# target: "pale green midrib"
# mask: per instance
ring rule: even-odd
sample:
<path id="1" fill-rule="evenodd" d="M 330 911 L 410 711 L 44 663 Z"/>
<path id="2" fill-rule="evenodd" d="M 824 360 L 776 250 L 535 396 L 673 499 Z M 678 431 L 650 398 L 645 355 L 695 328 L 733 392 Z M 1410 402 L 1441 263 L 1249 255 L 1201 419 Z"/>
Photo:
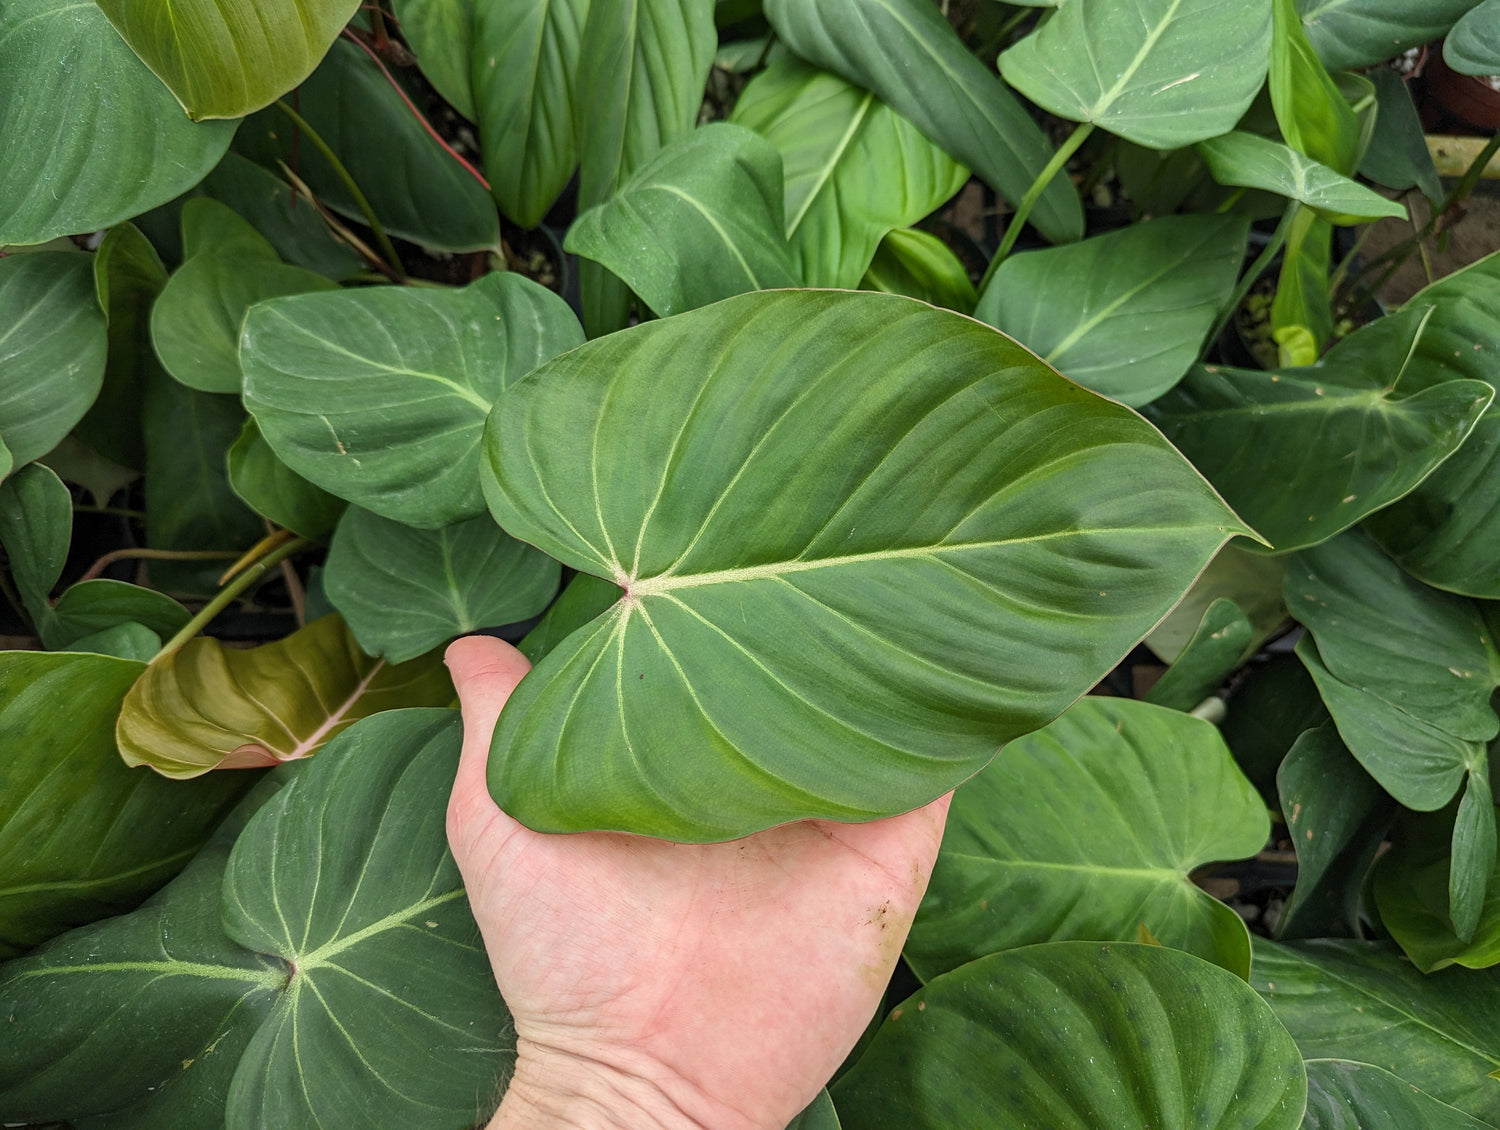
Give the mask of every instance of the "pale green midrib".
<path id="1" fill-rule="evenodd" d="M 674 186 L 662 183 L 642 186 L 643 190 L 662 192 L 677 196 L 699 212 L 718 235 L 741 268 L 754 289 L 761 289 L 763 285 L 742 253 L 735 241 L 705 206 L 691 195 Z"/>
<path id="2" fill-rule="evenodd" d="M 994 868 L 1094 873 L 1119 878 L 1132 878 L 1147 879 L 1164 885 L 1168 883 L 1192 886 L 1185 876 L 1189 866 L 1178 869 L 1167 867 L 1144 868 L 1116 867 L 1106 865 L 1018 859 L 998 859 L 992 856 L 943 851 L 943 858 L 981 863 Z"/>
<path id="3" fill-rule="evenodd" d="M 1094 315 L 1083 320 L 1042 359 L 1053 364 L 1083 337 L 1116 312 L 1119 308 L 1190 259 L 1191 255 L 1177 257 L 1161 265 L 1159 269 L 1142 281 L 1099 309 Z M 1187 308 L 1193 308 L 1205 304 L 1192 302 Z"/>
<path id="4" fill-rule="evenodd" d="M 873 92 L 866 92 L 865 96 L 842 136 L 824 164 L 812 188 L 805 197 L 800 209 L 795 216 L 787 217 L 786 234 L 789 240 L 797 231 L 833 174 L 839 162 L 853 143 L 853 139 L 861 127 L 875 100 Z"/>
<path id="5" fill-rule="evenodd" d="M 1288 381 L 1288 387 L 1307 389 L 1307 395 L 1302 399 L 1276 402 L 1268 404 L 1245 401 L 1242 405 L 1223 408 L 1186 411 L 1180 414 L 1183 418 L 1200 419 L 1228 416 L 1253 416 L 1314 411 L 1325 413 L 1330 405 L 1343 409 L 1362 407 L 1393 411 L 1411 397 L 1394 398 L 1392 389 L 1350 391 L 1338 396 L 1343 386 L 1316 386 L 1324 389 L 1324 395 L 1318 395 L 1309 383 Z M 1336 392 L 1330 395 L 1330 388 Z"/>
<path id="6" fill-rule="evenodd" d="M 430 910 L 464 896 L 464 889 L 460 887 L 443 895 L 432 897 L 411 905 L 384 917 L 353 933 L 329 942 L 308 953 L 294 958 L 299 972 L 305 972 L 329 964 L 339 954 L 359 944 L 370 937 L 401 925 L 409 920 Z"/>
<path id="7" fill-rule="evenodd" d="M 4 34 L 0 34 L 0 47 L 4 46 L 9 40 L 17 35 L 28 25 L 34 22 L 57 18 L 70 12 L 82 9 L 97 9 L 97 4 L 90 2 L 82 2 L 43 10 L 34 13 L 6 26 Z"/>
<path id="8" fill-rule="evenodd" d="M 1110 90 L 1102 93 L 1100 97 L 1092 107 L 1088 108 L 1089 120 L 1097 122 L 1101 114 L 1109 108 L 1139 69 L 1173 20 L 1183 0 L 1172 0 L 1171 6 L 1163 15 L 1156 27 L 1150 32 L 1128 67 L 1124 69 Z"/>
<path id="9" fill-rule="evenodd" d="M 56 892 L 83 891 L 117 882 L 167 867 L 179 860 L 189 858 L 197 854 L 199 848 L 195 846 L 161 858 L 146 862 L 129 869 L 87 879 L 47 881 L 0 888 L 0 900 L 38 892 Z"/>
<path id="10" fill-rule="evenodd" d="M 126 961 L 97 963 L 73 966 L 48 966 L 25 970 L 18 975 L 18 979 L 59 976 L 69 974 L 126 973 L 156 973 L 161 976 L 187 976 L 241 982 L 269 988 L 277 988 L 286 983 L 286 973 L 276 969 L 251 970 L 238 967 L 179 961 L 135 962 Z"/>

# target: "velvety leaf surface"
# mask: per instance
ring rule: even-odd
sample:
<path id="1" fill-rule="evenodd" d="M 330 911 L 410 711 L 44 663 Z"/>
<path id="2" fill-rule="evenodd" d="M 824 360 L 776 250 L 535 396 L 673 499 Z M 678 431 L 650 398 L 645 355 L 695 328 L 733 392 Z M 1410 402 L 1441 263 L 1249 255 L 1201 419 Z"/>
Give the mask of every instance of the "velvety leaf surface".
<path id="1" fill-rule="evenodd" d="M 193 778 L 214 769 L 253 768 L 308 757 L 355 720 L 398 707 L 447 705 L 454 693 L 438 655 L 395 666 L 363 654 L 339 616 L 325 616 L 283 639 L 248 649 L 229 649 L 211 637 L 198 637 L 152 664 L 127 694 L 116 731 L 121 755 L 128 765 L 147 765 L 166 777 Z"/>
<path id="2" fill-rule="evenodd" d="M 229 485 L 251 509 L 276 524 L 307 538 L 324 539 L 332 531 L 347 504 L 308 481 L 285 465 L 268 445 L 253 418 L 246 420 L 243 432 L 227 452 Z"/>
<path id="3" fill-rule="evenodd" d="M 913 228 L 893 229 L 881 240 L 871 264 L 860 281 L 859 289 L 904 295 L 967 314 L 972 313 L 977 302 L 977 293 L 964 264 L 944 242 L 926 232 Z"/>
<path id="4" fill-rule="evenodd" d="M 798 56 L 871 92 L 1013 203 L 1019 202 L 1053 156 L 1051 145 L 1029 114 L 987 65 L 971 52 L 941 13 L 925 0 L 767 0 L 764 12 L 779 36 Z M 1032 223 L 1052 242 L 1074 241 L 1083 235 L 1083 218 L 1076 193 L 1066 178 L 1055 178 L 1042 193 L 1031 214 Z"/>
<path id="5" fill-rule="evenodd" d="M 98 230 L 164 203 L 194 185 L 212 168 L 234 137 L 235 123 L 192 124 L 170 93 L 124 43 L 96 4 L 67 0 L 5 0 L 0 5 L 0 154 L 0 245 L 40 243 L 57 236 Z"/>
<path id="6" fill-rule="evenodd" d="M 864 819 L 906 810 L 970 777 L 1002 743 L 1047 722 L 1096 681 L 1160 618 L 1224 540 L 1244 528 L 1140 417 L 1063 379 L 1007 338 L 971 320 L 906 299 L 869 293 L 785 291 L 748 294 L 579 347 L 509 388 L 489 417 L 481 471 L 487 500 L 503 527 L 574 568 L 616 581 L 627 593 L 611 613 L 570 638 L 519 688 L 496 733 L 491 787 L 507 812 L 540 829 L 611 828 L 693 840 L 726 839 L 803 816 Z"/>
<path id="7" fill-rule="evenodd" d="M 109 342 L 106 319 L 96 299 L 89 256 L 65 252 L 42 252 L 0 258 L 0 433 L 16 467 L 47 453 L 82 419 L 102 387 Z"/>
<path id="8" fill-rule="evenodd" d="M 460 290 L 378 288 L 285 298 L 258 306 L 247 316 L 241 347 L 246 402 L 272 449 L 294 471 L 331 493 L 395 521 L 435 529 L 482 513 L 483 501 L 475 475 L 481 431 L 491 404 L 504 388 L 552 356 L 583 341 L 576 319 L 563 299 L 520 275 L 494 272 Z"/>
<path id="9" fill-rule="evenodd" d="M 968 172 L 872 93 L 785 55 L 747 84 L 730 118 L 770 139 L 781 154 L 785 180 L 785 220 L 793 261 L 805 285 L 853 289 L 869 266 L 881 240 L 890 230 L 907 227 L 931 213 L 959 190 Z"/>
<path id="10" fill-rule="evenodd" d="M 1132 0 L 1109 4 L 1064 4 L 1037 30 L 1000 56 L 1000 72 L 1008 83 L 1044 109 L 1074 121 L 1091 122 L 1129 140 L 1158 149 L 1174 149 L 1227 132 L 1235 126 L 1265 79 L 1269 56 L 1271 23 L 1269 5 L 1245 5 L 1237 0 Z"/>
<path id="11" fill-rule="evenodd" d="M 1204 863 L 1250 857 L 1264 846 L 1271 827 L 1263 805 L 1211 724 L 1176 711 L 1129 700 L 1088 697 L 1041 731 L 1016 739 L 955 794 L 938 862 L 905 948 L 906 961 L 926 980 L 991 953 L 1035 943 L 1061 940 L 1132 941 L 1143 924 L 1162 944 L 1196 954 L 1244 977 L 1250 968 L 1250 937 L 1238 915 L 1189 881 L 1188 874 Z"/>
<path id="12" fill-rule="evenodd" d="M 1190 711 L 1221 687 L 1249 650 L 1254 640 L 1254 628 L 1242 610 L 1231 600 L 1221 598 L 1213 602 L 1205 612 L 1199 626 L 1186 646 L 1144 697 L 1146 701 L 1176 710 Z"/>
<path id="13" fill-rule="evenodd" d="M 418 67 L 436 90 L 464 117 L 473 122 L 478 118 L 471 82 L 471 64 L 473 52 L 475 7 L 474 0 L 393 0 L 392 9 L 400 23 L 402 34 L 415 54 Z"/>
<path id="14" fill-rule="evenodd" d="M 1380 319 L 1345 338 L 1317 364 L 1266 371 L 1200 365 L 1145 413 L 1277 551 L 1290 551 L 1323 542 L 1407 494 L 1465 442 L 1493 398 L 1493 389 L 1483 381 L 1462 379 L 1424 386 L 1414 378 L 1413 356 L 1429 317 L 1427 311 L 1412 309 Z"/>
<path id="15" fill-rule="evenodd" d="M 430 136 L 370 58 L 354 44 L 338 40 L 311 76 L 298 89 L 298 112 L 331 147 L 367 198 L 387 231 L 427 247 L 451 251 L 472 251 L 494 246 L 499 236 L 494 203 L 485 188 Z M 236 150 L 272 170 L 280 160 L 293 165 L 321 202 L 362 223 L 363 214 L 330 164 L 305 138 L 299 144 L 293 122 L 275 107 L 257 113 L 245 122 L 236 141 Z"/>
<path id="16" fill-rule="evenodd" d="M 1196 148 L 1215 180 L 1221 184 L 1265 190 L 1301 202 L 1334 224 L 1356 224 L 1386 216 L 1401 218 L 1407 214 L 1404 206 L 1277 141 L 1242 131 L 1235 131 L 1200 142 Z"/>
<path id="17" fill-rule="evenodd" d="M 578 164 L 577 120 L 584 114 L 592 114 L 599 108 L 586 103 L 575 107 L 574 100 L 582 76 L 579 67 L 583 33 L 591 0 L 523 0 L 519 3 L 454 3 L 443 6 L 472 8 L 472 88 L 487 176 L 502 212 L 525 229 L 536 226 L 566 186 Z M 654 50 L 666 49 L 668 44 L 655 44 Z"/>
<path id="18" fill-rule="evenodd" d="M 1484 76 L 1500 73 L 1500 4 L 1493 0 L 1487 0 L 1462 15 L 1445 39 L 1442 47 L 1444 60 L 1453 70 L 1463 74 Z"/>
<path id="19" fill-rule="evenodd" d="M 1488 972 L 1452 969 L 1425 976 L 1388 943 L 1324 940 L 1279 944 L 1256 940 L 1251 982 L 1290 1031 L 1306 1059 L 1334 1058 L 1355 1060 L 1389 1070 L 1419 1089 L 1473 1116 L 1493 1122 L 1500 1119 L 1500 1078 L 1488 1077 L 1500 1068 L 1500 980 Z"/>
<path id="20" fill-rule="evenodd" d="M 1262 1130 L 1292 1130 L 1301 1123 L 1307 1084 L 1301 1058 L 1284 1028 L 1239 977 L 1190 955 L 1159 946 L 1060 942 L 985 957 L 935 980 L 892 1012 L 860 1061 L 831 1088 L 840 1117 L 851 1126 L 932 1130 L 982 1126 L 1000 1129 L 1098 1130 L 1102 1127 L 1256 1127 Z"/>
<path id="21" fill-rule="evenodd" d="M 534 666 L 553 649 L 580 628 L 607 612 L 619 599 L 622 590 L 614 582 L 585 573 L 574 575 L 558 598 L 517 646 Z"/>
<path id="22" fill-rule="evenodd" d="M 550 557 L 504 533 L 488 515 L 436 530 L 420 530 L 390 521 L 357 507 L 348 508 L 332 541 L 322 580 L 328 595 L 365 651 L 397 663 L 422 655 L 456 635 L 524 620 L 541 612 L 558 590 L 560 567 Z"/>
<path id="23" fill-rule="evenodd" d="M 115 748 L 114 725 L 123 696 L 146 665 L 101 655 L 5 651 L 0 654 L 0 733 L 5 734 L 5 756 L 0 759 L 0 856 L 7 862 L 0 878 L 0 957 L 11 957 L 75 925 L 125 911 L 182 869 L 250 778 L 223 775 L 212 781 L 181 783 L 126 769 Z M 0 1102 L 8 1117 L 16 1113 L 8 1103 Z"/>
<path id="24" fill-rule="evenodd" d="M 996 270 L 979 301 L 975 315 L 1032 348 L 1044 360 L 1080 384 L 1132 406 L 1146 405 L 1173 386 L 1196 360 L 1203 341 L 1233 289 L 1244 258 L 1247 224 L 1245 216 L 1232 215 L 1167 217 L 1130 226 L 1071 246 L 1012 255 Z"/>
<path id="25" fill-rule="evenodd" d="M 1415 4 L 1408 0 L 1297 0 L 1297 5 L 1310 38 L 1320 57 L 1330 69 L 1355 67 L 1382 62 L 1412 47 L 1423 45 L 1441 38 L 1464 13 L 1477 6 L 1480 0 L 1428 0 Z"/>
<path id="26" fill-rule="evenodd" d="M 237 118 L 265 106 L 298 85 L 310 73 L 358 7 L 358 0 L 257 0 L 253 3 L 225 3 L 220 0 L 97 0 L 121 36 L 181 102 L 191 119 Z"/>
<path id="27" fill-rule="evenodd" d="M 781 158 L 774 145 L 751 130 L 727 122 L 703 126 L 675 140 L 644 165 L 610 199 L 580 216 L 568 231 L 564 249 L 599 262 L 624 281 L 653 312 L 663 317 L 751 290 L 798 286 L 784 230 Z"/>
<path id="28" fill-rule="evenodd" d="M 1306 1061 L 1309 1089 L 1307 1110 L 1302 1124 L 1303 1130 L 1407 1130 L 1416 1126 L 1428 1130 L 1493 1130 L 1494 1123 L 1483 1122 L 1421 1091 L 1393 1073 L 1368 1064 L 1336 1059 L 1318 1059 Z"/>

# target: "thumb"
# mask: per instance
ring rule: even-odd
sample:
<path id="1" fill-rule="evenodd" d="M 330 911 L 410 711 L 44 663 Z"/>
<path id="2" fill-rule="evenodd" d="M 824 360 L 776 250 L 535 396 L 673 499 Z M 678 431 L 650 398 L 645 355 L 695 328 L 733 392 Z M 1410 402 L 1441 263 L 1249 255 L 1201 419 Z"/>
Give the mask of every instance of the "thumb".
<path id="1" fill-rule="evenodd" d="M 478 796 L 487 799 L 486 770 L 492 735 L 502 708 L 521 679 L 530 669 L 530 662 L 511 645 L 489 636 L 466 636 L 449 645 L 445 656 L 460 702 L 463 727 L 462 753 L 454 789 L 454 799 Z"/>

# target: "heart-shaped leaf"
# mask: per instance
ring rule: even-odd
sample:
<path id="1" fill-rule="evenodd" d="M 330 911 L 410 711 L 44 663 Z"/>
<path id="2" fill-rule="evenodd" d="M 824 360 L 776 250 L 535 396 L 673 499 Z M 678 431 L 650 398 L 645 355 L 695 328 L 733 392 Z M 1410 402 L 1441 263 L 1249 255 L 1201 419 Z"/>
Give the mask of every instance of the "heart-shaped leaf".
<path id="1" fill-rule="evenodd" d="M 675 140 L 639 169 L 611 198 L 579 217 L 568 231 L 564 249 L 597 261 L 621 278 L 653 312 L 663 317 L 751 290 L 798 285 L 784 232 L 783 189 L 780 155 L 772 144 L 751 130 L 725 122 L 704 126 Z"/>
<path id="2" fill-rule="evenodd" d="M 1126 699 L 1085 698 L 1043 730 L 1013 741 L 987 767 L 956 790 L 936 868 L 906 945 L 905 958 L 924 980 L 1001 949 L 1059 940 L 1133 941 L 1142 925 L 1163 944 L 1196 954 L 1243 977 L 1250 971 L 1250 940 L 1240 916 L 1189 881 L 1188 874 L 1207 862 L 1250 857 L 1263 847 L 1271 829 L 1264 806 L 1210 723 L 1178 712 Z"/>
<path id="3" fill-rule="evenodd" d="M 1318 1059 L 1305 1062 L 1309 1083 L 1308 1106 L 1302 1125 L 1303 1130 L 1409 1130 L 1415 1126 L 1428 1130 L 1494 1130 L 1494 1123 L 1482 1122 L 1412 1086 L 1407 1080 L 1373 1065 L 1338 1059 Z"/>
<path id="4" fill-rule="evenodd" d="M 1432 1096 L 1478 1118 L 1500 1122 L 1500 1077 L 1488 1077 L 1500 1070 L 1500 979 L 1489 972 L 1452 969 L 1424 976 L 1390 944 L 1331 940 L 1278 944 L 1256 940 L 1252 982 L 1296 1040 L 1305 1059 L 1348 1059 L 1385 1068 Z"/>
<path id="5" fill-rule="evenodd" d="M 793 259 L 802 280 L 809 286 L 852 288 L 858 285 L 882 238 L 893 229 L 907 227 L 930 214 L 960 189 L 968 172 L 875 95 L 787 55 L 776 60 L 744 89 L 730 119 L 767 137 L 781 153 L 785 181 L 785 221 Z"/>
<path id="6" fill-rule="evenodd" d="M 1246 656 L 1254 641 L 1254 629 L 1244 612 L 1231 600 L 1220 598 L 1210 604 L 1192 637 L 1167 670 L 1145 696 L 1146 701 L 1176 710 L 1190 711 L 1223 686 L 1227 678 Z"/>
<path id="7" fill-rule="evenodd" d="M 233 122 L 194 124 L 185 117 L 175 99 L 121 39 L 97 5 L 66 0 L 3 0 L 0 4 L 0 152 L 6 155 L 0 167 L 0 245 L 41 243 L 56 236 L 97 230 L 162 204 L 196 184 L 222 156 L 236 130 Z"/>
<path id="8" fill-rule="evenodd" d="M 352 506 L 338 524 L 322 578 L 329 599 L 342 614 L 364 650 L 397 664 L 422 655 L 455 636 L 478 628 L 495 627 L 528 619 L 542 611 L 558 590 L 560 566 L 539 551 L 505 534 L 488 515 L 436 530 L 417 530 Z"/>
<path id="9" fill-rule="evenodd" d="M 975 287 L 964 264 L 944 242 L 933 235 L 915 228 L 898 228 L 889 232 L 882 239 L 869 267 L 860 281 L 859 289 L 905 295 L 966 314 L 972 313 L 977 301 Z"/>
<path id="10" fill-rule="evenodd" d="M 927 0 L 767 0 L 764 13 L 779 35 L 797 55 L 873 93 L 1012 202 L 1019 202 L 1053 156 L 1051 144 L 1017 99 L 969 49 L 946 19 Z M 1065 178 L 1057 178 L 1045 187 L 1030 216 L 1038 229 L 1053 243 L 1073 241 L 1083 235 L 1083 218 L 1075 190 Z"/>
<path id="11" fill-rule="evenodd" d="M 975 316 L 1021 341 L 1064 374 L 1091 389 L 1136 407 L 1148 403 L 1172 387 L 1196 360 L 1204 340 L 1233 289 L 1244 258 L 1248 220 L 1242 215 L 1168 217 L 1135 225 L 1073 245 L 1010 256 L 996 270 L 979 301 Z"/>
<path id="12" fill-rule="evenodd" d="M 1460 17 L 1478 4 L 1480 0 L 1426 0 L 1415 4 L 1408 0 L 1297 0 L 1297 5 L 1312 43 L 1326 66 L 1332 69 L 1359 67 L 1382 62 L 1409 49 L 1433 42 L 1443 37 Z"/>
<path id="13" fill-rule="evenodd" d="M 1090 122 L 1131 141 L 1158 149 L 1176 149 L 1233 129 L 1264 82 L 1269 60 L 1271 32 L 1270 5 L 1247 5 L 1234 0 L 1131 0 L 1125 3 L 1063 4 L 1039 29 L 1002 54 L 998 65 L 1005 80 L 1042 108 L 1074 121 Z"/>
<path id="14" fill-rule="evenodd" d="M 423 74 L 442 97 L 470 122 L 478 119 L 471 82 L 471 63 L 473 55 L 475 6 L 473 0 L 393 0 L 392 9 L 399 23 L 403 37 L 416 56 L 416 61 Z"/>
<path id="15" fill-rule="evenodd" d="M 1331 223 L 1357 224 L 1383 217 L 1405 217 L 1405 207 L 1281 143 L 1243 131 L 1234 131 L 1198 143 L 1196 149 L 1218 184 L 1266 190 L 1305 204 Z"/>
<path id="16" fill-rule="evenodd" d="M 343 729 L 362 718 L 398 707 L 447 705 L 453 692 L 439 656 L 434 654 L 396 667 L 363 654 L 340 617 L 327 615 L 283 639 L 247 650 L 226 648 L 217 640 L 202 636 L 152 663 L 126 696 L 116 731 L 121 756 L 128 765 L 147 765 L 168 778 L 191 779 L 212 770 L 266 766 L 310 756 Z"/>
<path id="17" fill-rule="evenodd" d="M 1453 27 L 1443 43 L 1444 62 L 1455 71 L 1462 74 L 1484 76 L 1500 73 L 1500 1 L 1486 0 L 1462 16 Z"/>
<path id="18" fill-rule="evenodd" d="M 83 418 L 102 387 L 109 342 L 105 316 L 96 299 L 90 258 L 84 255 L 57 251 L 0 258 L 0 395 L 0 433 L 16 467 L 47 453 Z"/>
<path id="19" fill-rule="evenodd" d="M 1318 364 L 1268 371 L 1199 366 L 1145 413 L 1278 552 L 1319 544 L 1404 496 L 1463 445 L 1493 398 L 1494 389 L 1481 380 L 1458 379 L 1424 387 L 1414 382 L 1414 356 L 1430 311 L 1412 309 L 1377 320 L 1341 341 Z"/>
<path id="20" fill-rule="evenodd" d="M 252 509 L 270 521 L 307 538 L 324 539 L 333 530 L 347 503 L 305 480 L 279 459 L 260 433 L 254 418 L 245 420 L 244 430 L 228 451 L 228 475 L 231 488 Z"/>
<path id="21" fill-rule="evenodd" d="M 192 119 L 237 118 L 265 106 L 298 85 L 313 69 L 358 7 L 358 0 L 257 0 L 254 5 L 226 4 L 211 0 L 99 0 L 99 5 L 124 40 L 174 94 Z"/>
<path id="22" fill-rule="evenodd" d="M 170 782 L 154 774 L 130 772 L 120 760 L 114 743 L 114 724 L 124 694 L 146 668 L 142 663 L 99 655 L 0 652 L 0 733 L 5 733 L 5 757 L 0 759 L 0 854 L 7 862 L 0 883 L 0 957 L 11 957 L 75 925 L 125 911 L 182 869 L 250 780 L 248 775 L 188 783 Z M 9 1118 L 16 1110 L 0 1101 Z"/>
<path id="23" fill-rule="evenodd" d="M 496 731 L 491 787 L 507 812 L 539 829 L 610 828 L 692 840 L 726 839 L 804 816 L 862 820 L 906 810 L 970 777 L 1006 741 L 1046 723 L 1099 678 L 1160 618 L 1225 539 L 1246 530 L 1144 420 L 1060 377 L 1008 338 L 964 317 L 901 297 L 851 292 L 780 291 L 749 294 L 596 341 L 555 359 L 503 394 L 488 422 L 481 475 L 490 507 L 504 528 L 576 569 L 614 581 L 627 591 L 613 611 L 568 639 L 519 688 Z"/>
<path id="24" fill-rule="evenodd" d="M 583 341 L 576 319 L 562 298 L 517 274 L 492 273 L 461 290 L 376 288 L 282 298 L 255 307 L 246 318 L 241 347 L 246 402 L 272 449 L 294 471 L 331 493 L 397 522 L 435 529 L 484 512 L 476 474 L 480 436 L 490 406 L 503 389 L 552 356 Z"/>
<path id="25" fill-rule="evenodd" d="M 830 1088 L 841 1118 L 853 1127 L 935 1130 L 981 1126 L 1001 1129 L 1098 1130 L 1102 1127 L 1254 1126 L 1262 1130 L 1293 1130 L 1301 1123 L 1307 1084 L 1301 1057 L 1285 1029 L 1239 977 L 1190 955 L 1160 946 L 1059 942 L 988 956 L 938 978 L 893 1011 L 856 1065 Z"/>

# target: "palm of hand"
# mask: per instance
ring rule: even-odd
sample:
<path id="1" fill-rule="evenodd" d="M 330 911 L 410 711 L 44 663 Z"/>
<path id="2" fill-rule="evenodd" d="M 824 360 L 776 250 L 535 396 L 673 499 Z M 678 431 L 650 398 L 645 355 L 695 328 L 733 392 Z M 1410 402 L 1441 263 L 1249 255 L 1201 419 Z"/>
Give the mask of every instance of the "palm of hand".
<path id="1" fill-rule="evenodd" d="M 561 836 L 534 834 L 500 812 L 488 795 L 483 770 L 495 717 L 527 665 L 519 654 L 491 640 L 469 639 L 455 644 L 448 657 L 464 702 L 465 753 L 450 805 L 449 834 L 501 988 L 523 1041 L 636 1073 L 665 1073 L 726 1125 L 783 1127 L 831 1075 L 873 1014 L 926 886 L 942 833 L 948 798 L 903 816 L 861 825 L 802 821 L 730 843 L 691 846 L 607 832 Z"/>

